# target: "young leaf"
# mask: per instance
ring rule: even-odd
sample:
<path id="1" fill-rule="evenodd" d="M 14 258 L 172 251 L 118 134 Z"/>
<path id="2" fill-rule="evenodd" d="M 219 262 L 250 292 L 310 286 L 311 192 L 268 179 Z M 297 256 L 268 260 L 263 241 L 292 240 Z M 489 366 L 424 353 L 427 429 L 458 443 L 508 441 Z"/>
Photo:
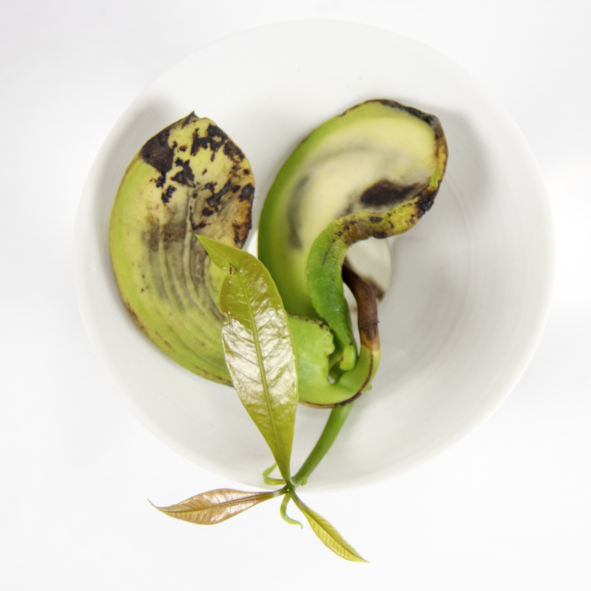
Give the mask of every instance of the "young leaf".
<path id="1" fill-rule="evenodd" d="M 293 492 L 292 497 L 296 505 L 304 515 L 312 528 L 314 532 L 327 547 L 339 556 L 347 560 L 358 562 L 366 562 L 344 539 L 332 525 L 325 519 L 305 505 Z"/>
<path id="2" fill-rule="evenodd" d="M 265 470 L 262 474 L 264 483 L 267 485 L 284 485 L 285 481 L 282 479 L 278 479 L 270 477 L 270 475 L 277 466 L 275 462 L 274 464 Z"/>
<path id="3" fill-rule="evenodd" d="M 286 494 L 282 502 L 280 509 L 280 513 L 285 522 L 291 525 L 296 525 L 303 529 L 302 524 L 298 521 L 293 519 L 287 515 L 287 507 L 291 498 L 292 498 L 290 494 Z"/>
<path id="4" fill-rule="evenodd" d="M 273 280 L 263 264 L 250 254 L 200 236 L 200 240 L 217 266 L 229 271 L 220 291 L 220 307 L 228 317 L 222 329 L 222 336 L 226 361 L 235 388 L 243 404 L 267 442 L 274 456 L 281 474 L 287 483 L 290 478 L 290 462 L 298 397 L 296 364 L 288 318 Z"/>
<path id="5" fill-rule="evenodd" d="M 231 489 L 219 489 L 200 494 L 190 498 L 178 504 L 166 507 L 154 507 L 160 511 L 174 518 L 201 525 L 211 525 L 219 523 L 228 519 L 260 503 L 280 495 L 282 491 L 266 492 L 248 492 Z"/>

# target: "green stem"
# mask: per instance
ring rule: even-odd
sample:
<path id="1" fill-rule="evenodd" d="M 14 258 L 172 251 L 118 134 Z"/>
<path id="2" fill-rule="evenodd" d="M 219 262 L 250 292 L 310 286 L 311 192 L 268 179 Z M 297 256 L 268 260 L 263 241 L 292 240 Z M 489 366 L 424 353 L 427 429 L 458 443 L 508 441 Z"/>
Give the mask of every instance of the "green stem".
<path id="1" fill-rule="evenodd" d="M 307 479 L 324 457 L 328 451 L 338 435 L 353 405 L 353 402 L 337 406 L 332 409 L 323 431 L 318 441 L 306 460 L 296 475 L 292 478 L 292 482 L 295 487 L 305 484 Z"/>

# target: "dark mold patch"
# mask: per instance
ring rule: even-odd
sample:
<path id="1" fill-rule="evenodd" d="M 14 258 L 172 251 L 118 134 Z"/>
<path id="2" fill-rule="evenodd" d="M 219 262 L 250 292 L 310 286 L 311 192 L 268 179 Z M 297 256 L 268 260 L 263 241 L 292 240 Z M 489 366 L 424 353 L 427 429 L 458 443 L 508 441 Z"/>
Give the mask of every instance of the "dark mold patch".
<path id="1" fill-rule="evenodd" d="M 206 221 L 202 220 L 197 224 L 194 220 L 194 213 L 192 208 L 189 208 L 189 220 L 192 230 L 196 231 L 208 225 Z"/>
<path id="2" fill-rule="evenodd" d="M 172 196 L 176 189 L 174 186 L 171 185 L 167 187 L 166 191 L 163 192 L 161 198 L 163 203 L 166 204 L 172 199 Z"/>
<path id="3" fill-rule="evenodd" d="M 376 183 L 364 191 L 360 198 L 361 203 L 368 206 L 391 208 L 399 204 L 412 199 L 421 189 L 424 185 L 416 184 L 404 186 L 387 180 L 381 180 Z"/>
<path id="4" fill-rule="evenodd" d="M 207 129 L 204 137 L 199 137 L 199 129 L 195 129 L 193 136 L 193 140 L 191 150 L 191 155 L 195 155 L 202 148 L 206 149 L 208 148 L 212 150 L 212 161 L 213 161 L 215 154 L 228 139 L 228 135 L 215 125 L 210 124 Z"/>
<path id="5" fill-rule="evenodd" d="M 188 159 L 184 161 L 178 157 L 175 161 L 175 165 L 182 167 L 180 171 L 172 178 L 172 180 L 182 185 L 190 187 L 194 187 L 194 183 L 195 177 L 190 165 L 190 160 Z"/>
<path id="6" fill-rule="evenodd" d="M 440 137 L 443 135 L 440 121 L 436 116 L 422 111 L 413 107 L 407 106 L 397 102 L 397 101 L 386 99 L 381 99 L 377 101 L 387 107 L 403 111 L 427 123 L 435 132 L 436 137 Z"/>
<path id="7" fill-rule="evenodd" d="M 378 223 L 382 221 L 383 218 L 378 216 L 370 216 L 370 221 L 374 223 Z"/>
<path id="8" fill-rule="evenodd" d="M 253 198 L 254 192 L 254 188 L 252 184 L 246 184 L 248 185 L 244 186 L 242 190 L 239 198 L 241 201 L 244 200 L 252 200 Z"/>
<path id="9" fill-rule="evenodd" d="M 145 143 L 140 152 L 142 158 L 148 165 L 152 166 L 164 176 L 172 168 L 174 155 L 174 150 L 168 144 L 168 140 L 170 132 L 170 127 L 167 127 Z"/>
<path id="10" fill-rule="evenodd" d="M 245 158 L 244 154 L 237 145 L 230 140 L 225 142 L 223 150 L 224 154 L 230 158 L 230 159 L 235 160 L 242 162 Z"/>
<path id="11" fill-rule="evenodd" d="M 199 117 L 193 112 L 192 112 L 182 120 L 181 128 L 184 128 L 185 126 L 193 121 L 195 121 L 199 120 Z"/>
<path id="12" fill-rule="evenodd" d="M 237 245 L 241 243 L 241 226 L 238 224 L 233 223 L 234 235 L 234 243 Z"/>
<path id="13" fill-rule="evenodd" d="M 218 193 L 215 193 L 215 187 L 218 183 L 207 183 L 204 188 L 209 190 L 213 193 L 210 197 L 206 199 L 208 206 L 216 210 L 219 208 L 220 202 L 222 197 L 227 194 L 231 186 L 232 181 L 229 179 Z"/>
<path id="14" fill-rule="evenodd" d="M 417 203 L 418 213 L 418 217 L 420 218 L 429 210 L 430 210 L 434 202 L 435 196 L 434 194 L 430 194 L 421 198 Z"/>

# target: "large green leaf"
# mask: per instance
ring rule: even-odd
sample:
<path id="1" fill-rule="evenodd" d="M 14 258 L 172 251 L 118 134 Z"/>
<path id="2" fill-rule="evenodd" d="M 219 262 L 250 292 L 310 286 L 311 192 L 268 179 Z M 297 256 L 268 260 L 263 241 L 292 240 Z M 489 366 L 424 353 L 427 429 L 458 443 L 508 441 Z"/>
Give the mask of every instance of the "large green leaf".
<path id="1" fill-rule="evenodd" d="M 222 329 L 222 336 L 227 365 L 240 399 L 267 442 L 274 456 L 282 476 L 288 483 L 290 476 L 290 460 L 298 398 L 296 362 L 287 314 L 273 280 L 263 264 L 250 254 L 235 248 L 199 236 L 215 265 L 228 271 L 220 292 L 220 307 L 228 317 Z"/>
<path id="2" fill-rule="evenodd" d="M 260 503 L 280 495 L 281 491 L 269 492 L 248 492 L 231 489 L 218 489 L 194 496 L 178 504 L 166 507 L 155 507 L 160 511 L 177 519 L 201 525 L 211 525 L 219 523 L 228 519 Z"/>
<path id="3" fill-rule="evenodd" d="M 368 562 L 360 556 L 351 545 L 347 543 L 335 528 L 325 519 L 306 505 L 293 492 L 292 497 L 296 505 L 305 516 L 315 534 L 327 547 L 339 556 L 347 560 L 358 562 Z"/>

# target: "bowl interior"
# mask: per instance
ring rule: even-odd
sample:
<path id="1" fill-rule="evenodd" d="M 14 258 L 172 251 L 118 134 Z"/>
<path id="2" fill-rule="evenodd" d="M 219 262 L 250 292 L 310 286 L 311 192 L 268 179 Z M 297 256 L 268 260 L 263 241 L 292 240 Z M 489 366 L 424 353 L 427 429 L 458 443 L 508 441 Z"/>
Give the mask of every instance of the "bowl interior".
<path id="1" fill-rule="evenodd" d="M 530 150 L 513 122 L 478 83 L 454 63 L 428 47 L 392 32 L 360 25 L 322 21 L 279 24 L 245 32 L 201 49 L 159 78 L 133 102 L 111 131 L 91 170 L 80 205 L 75 236 L 75 264 L 78 298 L 85 327 L 97 356 L 131 410 L 163 441 L 202 467 L 247 484 L 262 486 L 261 472 L 273 462 L 269 451 L 232 389 L 206 381 L 175 365 L 136 329 L 120 300 L 110 266 L 107 239 L 110 210 L 121 176 L 134 154 L 151 135 L 193 110 L 216 121 L 248 155 L 258 184 L 254 215 L 255 227 L 266 192 L 283 161 L 303 138 L 320 123 L 351 106 L 370 98 L 391 98 L 439 116 L 446 134 L 450 153 L 448 169 L 434 206 L 414 229 L 390 243 L 392 267 L 389 287 L 379 312 L 383 357 L 373 390 L 359 399 L 333 448 L 308 483 L 310 489 L 320 490 L 368 483 L 398 474 L 445 450 L 483 422 L 507 396 L 523 372 L 539 340 L 548 309 L 553 271 L 553 234 L 546 192 Z M 292 464 L 296 469 L 316 442 L 328 412 L 299 407 Z"/>

